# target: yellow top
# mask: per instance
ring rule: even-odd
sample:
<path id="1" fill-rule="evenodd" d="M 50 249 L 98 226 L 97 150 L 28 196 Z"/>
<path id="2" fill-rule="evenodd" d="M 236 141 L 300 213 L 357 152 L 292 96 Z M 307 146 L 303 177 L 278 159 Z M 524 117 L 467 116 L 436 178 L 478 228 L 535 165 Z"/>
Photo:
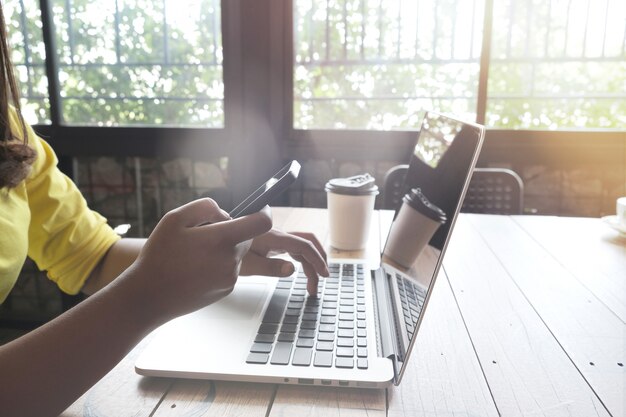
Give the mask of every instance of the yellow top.
<path id="1" fill-rule="evenodd" d="M 119 238 L 107 224 L 105 218 L 88 208 L 86 202 L 73 182 L 57 168 L 57 158 L 50 146 L 28 127 L 28 143 L 37 151 L 37 157 L 26 180 L 13 189 L 0 189 L 0 304 L 4 301 L 14 285 L 27 255 L 33 260 L 41 270 L 46 270 L 49 278 L 56 283 L 62 291 L 73 295 L 79 292 L 90 273 L 107 251 Z M 21 133 L 16 115 L 11 113 L 12 132 Z"/>

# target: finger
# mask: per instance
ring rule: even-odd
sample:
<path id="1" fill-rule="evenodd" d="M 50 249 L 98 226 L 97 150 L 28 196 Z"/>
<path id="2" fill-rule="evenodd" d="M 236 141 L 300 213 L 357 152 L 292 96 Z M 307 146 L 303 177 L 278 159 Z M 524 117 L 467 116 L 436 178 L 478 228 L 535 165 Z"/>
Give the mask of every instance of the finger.
<path id="1" fill-rule="evenodd" d="M 325 260 L 317 249 L 313 242 L 293 235 L 285 235 L 292 239 L 297 239 L 287 250 L 291 256 L 301 256 L 305 262 L 310 264 L 318 274 L 326 277 L 330 275 Z"/>
<path id="2" fill-rule="evenodd" d="M 221 209 L 215 201 L 209 198 L 204 198 L 195 200 L 173 210 L 168 214 L 173 217 L 181 224 L 187 227 L 194 227 L 206 223 L 217 223 L 228 219 L 231 217 L 225 211 Z"/>
<path id="3" fill-rule="evenodd" d="M 248 252 L 245 258 L 240 271 L 241 275 L 257 275 L 281 277 L 286 277 L 292 275 L 295 270 L 294 266 L 291 262 L 280 259 L 272 258 L 268 258 L 260 256 L 253 252 Z"/>
<path id="4" fill-rule="evenodd" d="M 289 233 L 307 240 L 311 241 L 314 245 L 320 254 L 324 259 L 325 260 L 327 259 L 327 255 L 322 245 L 317 238 L 313 233 L 299 232 L 289 232 Z"/>
<path id="5" fill-rule="evenodd" d="M 218 223 L 208 226 L 220 233 L 223 239 L 228 242 L 234 244 L 248 240 L 265 233 L 272 228 L 272 220 L 269 210 L 262 210 L 256 213 L 231 220 Z"/>
<path id="6" fill-rule="evenodd" d="M 294 234 L 289 234 L 282 232 L 279 232 L 267 237 L 268 242 L 265 243 L 269 245 L 269 249 L 274 250 L 286 251 L 293 257 L 300 256 L 307 262 L 312 265 L 319 275 L 328 276 L 329 272 L 324 258 L 315 245 L 313 241 L 301 237 Z"/>
<path id="7" fill-rule="evenodd" d="M 317 297 L 318 286 L 319 280 L 318 275 L 315 270 L 309 263 L 303 262 L 302 265 L 304 273 L 307 277 L 307 289 L 309 296 L 313 297 Z"/>

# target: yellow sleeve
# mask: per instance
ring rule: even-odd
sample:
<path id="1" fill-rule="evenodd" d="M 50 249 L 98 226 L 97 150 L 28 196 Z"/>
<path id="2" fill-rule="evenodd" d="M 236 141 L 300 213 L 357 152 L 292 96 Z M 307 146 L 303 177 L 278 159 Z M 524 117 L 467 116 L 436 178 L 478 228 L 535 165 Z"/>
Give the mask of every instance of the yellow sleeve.
<path id="1" fill-rule="evenodd" d="M 58 169 L 56 156 L 50 146 L 28 127 L 28 143 L 35 148 L 37 155 L 32 171 L 26 181 L 26 186 L 31 214 L 31 218 L 28 235 L 29 239 L 28 254 L 42 270 L 46 270 L 49 278 L 56 283 L 62 291 L 71 294 L 78 293 L 91 272 L 108 250 L 119 238 L 108 225 L 105 218 L 88 208 L 85 200 L 74 183 Z"/>

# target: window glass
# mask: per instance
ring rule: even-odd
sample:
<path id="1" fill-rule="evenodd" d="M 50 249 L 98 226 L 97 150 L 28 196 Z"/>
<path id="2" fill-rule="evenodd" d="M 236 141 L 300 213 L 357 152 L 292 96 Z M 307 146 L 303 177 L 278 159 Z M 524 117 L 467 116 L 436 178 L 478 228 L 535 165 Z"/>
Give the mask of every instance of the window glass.
<path id="1" fill-rule="evenodd" d="M 45 67 L 45 49 L 43 41 L 41 15 L 38 0 L 5 0 L 3 4 L 8 35 L 8 42 L 12 51 L 12 59 L 20 89 L 22 112 L 25 119 L 29 124 L 50 123 L 48 92 L 48 85 Z"/>
<path id="2" fill-rule="evenodd" d="M 60 70 L 59 74 L 63 119 L 70 124 L 107 125 L 157 125 L 198 126 L 218 128 L 224 126 L 224 92 L 220 0 L 53 0 Z"/>
<path id="3" fill-rule="evenodd" d="M 447 111 L 472 121 L 476 117 L 479 65 L 483 26 L 484 0 L 296 0 L 294 10 L 294 125 L 297 129 L 346 128 L 387 130 L 418 128 L 425 110 Z"/>
<path id="4" fill-rule="evenodd" d="M 535 129 L 626 128 L 626 2 L 622 0 L 554 0 L 550 1 L 530 0 L 495 0 L 492 45 L 489 78 L 486 124 L 493 127 Z"/>

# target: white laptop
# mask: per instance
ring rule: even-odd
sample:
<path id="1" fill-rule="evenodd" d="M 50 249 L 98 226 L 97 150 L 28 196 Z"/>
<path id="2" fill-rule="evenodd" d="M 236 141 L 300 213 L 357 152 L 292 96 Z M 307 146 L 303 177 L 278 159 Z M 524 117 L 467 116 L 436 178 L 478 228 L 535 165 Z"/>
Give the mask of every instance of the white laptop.
<path id="1" fill-rule="evenodd" d="M 399 384 L 414 345 L 445 250 L 481 147 L 484 135 L 483 127 L 430 112 L 425 115 L 410 162 L 405 181 L 405 189 L 420 188 L 423 194 L 446 214 L 447 220 L 435 233 L 410 270 L 397 269 L 388 258 L 373 266 L 353 260 L 329 259 L 330 278 L 320 279 L 318 298 L 306 295 L 306 278 L 300 268 L 292 277 L 277 279 L 265 277 L 240 277 L 232 293 L 218 302 L 185 316 L 172 320 L 161 327 L 136 362 L 136 373 L 151 376 L 354 387 L 383 387 L 393 384 Z"/>

